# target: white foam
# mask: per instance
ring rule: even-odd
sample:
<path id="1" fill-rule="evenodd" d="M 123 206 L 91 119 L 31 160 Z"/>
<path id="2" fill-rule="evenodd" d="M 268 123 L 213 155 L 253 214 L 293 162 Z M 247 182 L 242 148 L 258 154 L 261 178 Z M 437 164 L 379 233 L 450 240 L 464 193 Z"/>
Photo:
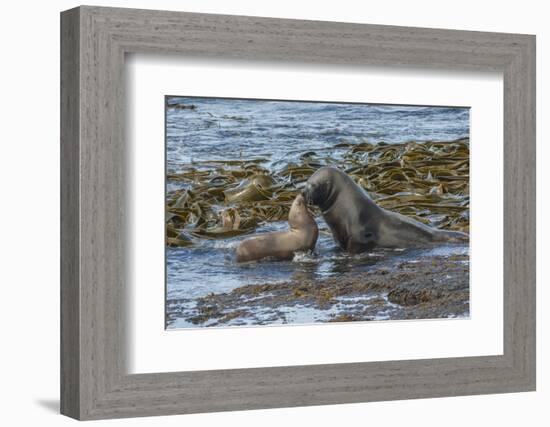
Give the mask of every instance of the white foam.
<path id="1" fill-rule="evenodd" d="M 240 240 L 216 240 L 213 244 L 213 248 L 216 249 L 236 249 L 240 242 Z"/>
<path id="2" fill-rule="evenodd" d="M 305 262 L 310 263 L 315 263 L 319 262 L 319 259 L 317 258 L 313 252 L 296 252 L 292 261 L 292 262 L 305 263 Z"/>

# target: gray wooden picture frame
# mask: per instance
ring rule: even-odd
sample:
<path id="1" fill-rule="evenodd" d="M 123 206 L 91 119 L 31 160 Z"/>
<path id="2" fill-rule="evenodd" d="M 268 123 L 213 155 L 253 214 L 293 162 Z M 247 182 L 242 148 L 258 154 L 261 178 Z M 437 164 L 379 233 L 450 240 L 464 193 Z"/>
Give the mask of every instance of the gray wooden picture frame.
<path id="1" fill-rule="evenodd" d="M 61 413 L 79 419 L 95 419 L 220 411 L 526 391 L 535 390 L 535 37 L 531 35 L 477 32 L 172 12 L 82 6 L 61 13 Z M 126 165 L 124 60 L 127 53 L 173 54 L 196 57 L 273 60 L 323 64 L 408 66 L 458 70 L 490 70 L 504 73 L 504 318 L 503 355 L 416 360 L 127 375 L 126 362 L 125 286 L 127 274 L 125 212 Z"/>

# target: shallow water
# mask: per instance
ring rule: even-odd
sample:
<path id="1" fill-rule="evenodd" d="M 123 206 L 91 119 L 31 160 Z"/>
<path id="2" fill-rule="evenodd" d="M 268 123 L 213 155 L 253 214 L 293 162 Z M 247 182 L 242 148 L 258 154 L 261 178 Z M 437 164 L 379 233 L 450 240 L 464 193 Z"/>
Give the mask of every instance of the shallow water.
<path id="1" fill-rule="evenodd" d="M 167 108 L 166 118 L 167 140 L 167 170 L 176 172 L 184 165 L 196 161 L 265 158 L 264 166 L 273 169 L 282 168 L 308 150 L 320 152 L 324 150 L 334 158 L 339 158 L 334 146 L 339 143 L 379 142 L 396 143 L 409 141 L 452 140 L 469 136 L 469 110 L 465 108 L 441 107 L 424 107 L 234 100 L 174 97 L 167 100 L 168 104 L 194 105 L 196 109 L 183 109 Z M 469 249 L 465 246 L 442 246 L 430 249 L 400 250 L 378 250 L 371 253 L 351 256 L 339 251 L 321 219 L 317 220 L 322 231 L 314 254 L 298 254 L 292 262 L 267 261 L 238 265 L 233 260 L 235 248 L 246 236 L 222 240 L 203 240 L 190 247 L 166 247 L 167 275 L 166 292 L 168 313 L 172 314 L 168 328 L 197 327 L 183 319 L 193 308 L 193 300 L 209 294 L 226 292 L 243 285 L 282 281 L 307 277 L 320 278 L 351 271 L 367 271 L 371 266 L 390 265 L 400 259 L 415 259 L 423 256 L 465 254 Z M 343 303 L 326 310 L 295 306 L 288 308 L 287 323 L 309 323 L 324 320 L 349 306 Z M 288 228 L 285 220 L 261 225 L 255 232 L 266 232 Z M 182 183 L 167 181 L 167 191 L 182 187 Z M 251 324 L 252 320 L 236 319 L 228 324 Z M 378 319 L 386 319 L 383 309 Z M 363 298 L 362 304 L 369 303 Z"/>
<path id="2" fill-rule="evenodd" d="M 385 250 L 379 249 L 367 253 L 352 255 L 342 252 L 333 241 L 332 237 L 325 228 L 321 232 L 314 254 L 299 253 L 290 261 L 266 260 L 241 264 L 234 263 L 234 254 L 236 245 L 248 236 L 221 241 L 211 240 L 202 241 L 198 247 L 180 248 L 167 248 L 167 312 L 176 319 L 170 321 L 168 328 L 198 327 L 186 319 L 194 314 L 195 306 L 192 300 L 213 293 L 226 293 L 238 287 L 246 285 L 281 282 L 296 279 L 320 279 L 352 271 L 368 273 L 370 268 L 386 267 L 392 268 L 399 262 L 405 260 L 416 260 L 424 257 L 460 255 L 468 254 L 469 247 L 465 245 L 443 245 L 429 248 Z M 292 304 L 278 311 L 286 311 L 285 323 L 312 323 L 326 321 L 335 316 L 355 307 L 349 300 L 344 304 L 338 304 L 327 309 L 320 309 Z M 265 318 L 257 310 L 253 319 L 240 318 L 230 321 L 225 325 L 257 325 L 258 319 L 269 320 L 270 311 L 266 308 Z M 381 296 L 387 300 L 387 307 L 381 309 L 374 320 L 389 320 L 386 310 L 392 305 L 384 295 L 372 294 L 358 299 L 355 304 L 368 304 L 369 299 Z M 287 229 L 289 225 L 285 222 L 276 222 L 261 227 L 257 232 L 266 232 Z M 273 324 L 284 323 L 279 319 L 267 322 Z M 209 326 L 207 322 L 201 326 Z"/>

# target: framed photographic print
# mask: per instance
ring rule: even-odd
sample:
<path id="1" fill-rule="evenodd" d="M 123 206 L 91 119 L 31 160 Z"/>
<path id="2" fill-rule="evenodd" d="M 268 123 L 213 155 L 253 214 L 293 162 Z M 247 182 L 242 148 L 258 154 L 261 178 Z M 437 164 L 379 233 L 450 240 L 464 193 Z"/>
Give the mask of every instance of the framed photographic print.
<path id="1" fill-rule="evenodd" d="M 94 7 L 84 6 L 61 13 L 62 64 L 61 137 L 62 182 L 61 387 L 62 413 L 78 419 L 92 419 L 190 413 L 535 390 L 535 36 Z"/>

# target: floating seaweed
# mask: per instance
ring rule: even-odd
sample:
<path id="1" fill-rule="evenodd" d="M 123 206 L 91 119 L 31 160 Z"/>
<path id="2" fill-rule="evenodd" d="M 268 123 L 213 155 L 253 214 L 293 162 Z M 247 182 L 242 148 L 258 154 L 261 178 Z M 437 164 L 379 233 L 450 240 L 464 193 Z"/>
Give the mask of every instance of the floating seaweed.
<path id="1" fill-rule="evenodd" d="M 193 162 L 167 174 L 167 180 L 184 184 L 185 188 L 168 192 L 166 199 L 166 222 L 167 244 L 173 246 L 190 246 L 198 239 L 222 239 L 254 232 L 257 227 L 267 222 L 286 220 L 292 201 L 303 184 L 319 167 L 331 165 L 343 169 L 382 207 L 403 214 L 430 225 L 441 228 L 469 232 L 469 140 L 465 138 L 448 142 L 435 141 L 394 144 L 362 142 L 357 144 L 338 143 L 331 153 L 327 150 L 305 151 L 294 160 L 283 165 L 276 163 L 267 168 L 268 159 L 224 160 Z M 342 154 L 337 158 L 331 154 L 337 151 Z M 314 210 L 314 215 L 319 216 L 320 212 Z"/>
<path id="2" fill-rule="evenodd" d="M 194 110 L 197 108 L 196 105 L 192 104 L 187 104 L 174 103 L 170 104 L 167 104 L 167 107 L 170 108 L 184 110 Z"/>

